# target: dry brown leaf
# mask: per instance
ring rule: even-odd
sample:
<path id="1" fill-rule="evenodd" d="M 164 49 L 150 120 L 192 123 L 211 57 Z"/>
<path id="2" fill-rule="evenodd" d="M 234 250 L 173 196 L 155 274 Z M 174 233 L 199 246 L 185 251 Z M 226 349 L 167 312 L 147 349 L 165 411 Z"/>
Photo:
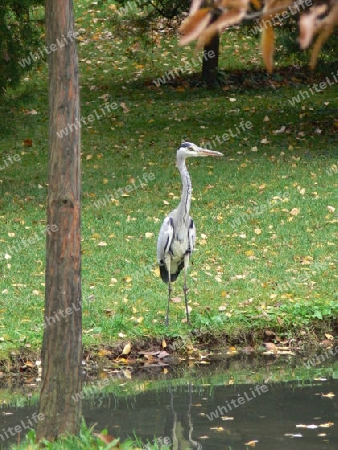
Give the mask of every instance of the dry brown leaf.
<path id="1" fill-rule="evenodd" d="M 185 45 L 196 39 L 202 32 L 207 26 L 210 22 L 212 16 L 210 8 L 201 8 L 195 12 L 195 13 L 184 20 L 179 30 L 183 35 L 179 40 L 180 45 Z"/>
<path id="2" fill-rule="evenodd" d="M 32 147 L 32 139 L 24 139 L 23 142 L 24 147 Z"/>
<path id="3" fill-rule="evenodd" d="M 121 355 L 128 355 L 131 351 L 131 342 L 128 342 L 123 349 Z"/>
<path id="4" fill-rule="evenodd" d="M 112 436 L 107 434 L 99 433 L 94 433 L 94 437 L 95 436 L 103 442 L 107 444 L 113 443 L 112 442 L 116 439 Z M 118 441 L 113 447 L 109 446 L 109 448 L 120 448 L 120 445 Z"/>
<path id="5" fill-rule="evenodd" d="M 204 31 L 199 37 L 197 41 L 197 49 L 201 49 L 210 42 L 215 35 L 219 34 L 224 31 L 227 26 L 233 25 L 241 21 L 244 17 L 246 13 L 246 9 L 241 9 L 237 10 L 230 10 L 223 14 Z"/>
<path id="6" fill-rule="evenodd" d="M 267 350 L 272 351 L 276 353 L 277 351 L 277 346 L 273 343 L 266 343 L 264 344 Z"/>
<path id="7" fill-rule="evenodd" d="M 325 337 L 331 341 L 331 340 L 335 340 L 334 339 L 333 335 L 326 333 L 325 332 Z"/>
<path id="8" fill-rule="evenodd" d="M 124 102 L 121 102 L 120 105 L 124 112 L 124 113 L 128 113 L 130 110 Z"/>

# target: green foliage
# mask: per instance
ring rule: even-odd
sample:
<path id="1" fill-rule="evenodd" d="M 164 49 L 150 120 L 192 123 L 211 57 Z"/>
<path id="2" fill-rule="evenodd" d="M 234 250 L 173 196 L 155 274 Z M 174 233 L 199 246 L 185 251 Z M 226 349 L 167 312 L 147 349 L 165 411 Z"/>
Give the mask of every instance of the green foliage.
<path id="1" fill-rule="evenodd" d="M 99 433 L 100 439 L 94 431 L 94 427 L 88 427 L 83 419 L 79 436 L 66 436 L 54 442 L 43 440 L 38 445 L 36 442 L 36 434 L 34 430 L 29 431 L 25 440 L 19 445 L 15 445 L 11 447 L 11 450 L 22 450 L 26 449 L 33 450 L 37 450 L 43 448 L 51 450 L 75 450 L 82 449 L 80 450 L 104 449 L 106 450 L 119 448 L 122 450 L 144 449 L 151 450 L 167 450 L 169 447 L 165 445 L 161 445 L 155 438 L 153 443 L 148 443 L 145 445 L 136 437 L 133 439 L 129 439 L 121 443 L 107 434 L 107 429 L 103 430 Z M 105 438 L 108 438 L 109 443 L 104 442 Z"/>
<path id="2" fill-rule="evenodd" d="M 43 0 L 2 0 L 0 7 L 0 93 L 7 88 L 16 86 L 19 82 L 22 75 L 33 67 L 34 61 L 30 64 L 20 64 L 23 58 L 27 58 L 31 52 L 35 51 L 41 43 L 41 38 L 40 21 L 32 18 L 32 14 L 34 14 L 34 8 L 43 4 Z"/>
<path id="3" fill-rule="evenodd" d="M 190 0 L 177 1 L 165 0 L 117 0 L 117 4 L 121 5 L 126 10 L 132 11 L 138 8 L 146 12 L 148 16 L 155 17 L 161 17 L 171 19 L 180 14 L 189 10 Z"/>

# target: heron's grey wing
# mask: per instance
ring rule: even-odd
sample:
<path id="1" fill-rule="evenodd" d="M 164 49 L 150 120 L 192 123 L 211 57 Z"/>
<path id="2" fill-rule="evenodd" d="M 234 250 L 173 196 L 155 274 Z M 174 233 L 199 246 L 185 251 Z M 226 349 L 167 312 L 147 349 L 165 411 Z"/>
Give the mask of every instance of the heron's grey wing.
<path id="1" fill-rule="evenodd" d="M 164 220 L 160 229 L 157 244 L 157 259 L 159 264 L 163 264 L 165 259 L 166 254 L 168 253 L 172 242 L 174 231 L 174 226 L 172 217 L 167 216 Z"/>
<path id="2" fill-rule="evenodd" d="M 196 229 L 192 218 L 190 217 L 189 229 L 188 230 L 189 248 L 189 252 L 191 255 L 193 251 L 195 246 L 196 240 Z"/>

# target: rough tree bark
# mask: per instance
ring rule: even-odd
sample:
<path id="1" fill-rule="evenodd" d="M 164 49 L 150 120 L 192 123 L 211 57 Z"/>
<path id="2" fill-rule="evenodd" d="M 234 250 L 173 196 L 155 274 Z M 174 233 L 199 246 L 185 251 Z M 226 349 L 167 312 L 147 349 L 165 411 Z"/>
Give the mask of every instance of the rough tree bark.
<path id="1" fill-rule="evenodd" d="M 47 234 L 46 252 L 45 303 L 45 326 L 42 351 L 42 384 L 39 411 L 45 418 L 37 423 L 37 439 L 53 440 L 64 433 L 78 434 L 81 421 L 81 400 L 75 402 L 71 397 L 82 390 L 81 374 L 82 346 L 81 273 L 80 211 L 80 201 L 81 187 L 79 107 L 78 62 L 74 31 L 73 0 L 46 0 L 46 46 L 49 52 L 49 179 L 47 214 L 47 224 L 56 231 Z M 68 127 L 68 136 L 59 137 L 56 132 Z"/>
<path id="2" fill-rule="evenodd" d="M 208 52 L 213 51 L 215 56 L 213 58 L 209 58 L 203 59 L 202 68 L 202 78 L 206 83 L 209 86 L 213 85 L 217 80 L 217 76 L 218 64 L 219 55 L 220 37 L 217 33 L 211 40 L 209 44 L 205 45 L 204 50 L 204 54 L 208 54 Z"/>

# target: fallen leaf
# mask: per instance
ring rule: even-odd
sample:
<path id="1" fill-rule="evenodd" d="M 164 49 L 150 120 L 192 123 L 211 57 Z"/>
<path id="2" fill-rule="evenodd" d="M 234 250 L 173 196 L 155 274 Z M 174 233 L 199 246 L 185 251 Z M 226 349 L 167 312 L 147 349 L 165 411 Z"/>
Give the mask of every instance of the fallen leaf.
<path id="1" fill-rule="evenodd" d="M 324 428 L 329 428 L 333 426 L 335 424 L 331 422 L 326 422 L 328 423 L 320 424 L 319 427 Z"/>
<path id="2" fill-rule="evenodd" d="M 124 112 L 124 113 L 128 113 L 130 110 L 124 102 L 121 102 L 120 105 Z"/>
<path id="3" fill-rule="evenodd" d="M 120 354 L 123 355 L 128 355 L 131 351 L 131 342 L 128 342 L 123 349 L 122 353 Z"/>
<path id="4" fill-rule="evenodd" d="M 323 397 L 332 398 L 336 395 L 332 392 L 328 392 L 330 393 L 324 394 L 322 392 L 321 396 Z"/>
<path id="5" fill-rule="evenodd" d="M 23 142 L 24 147 L 32 147 L 32 139 L 24 139 Z"/>
<path id="6" fill-rule="evenodd" d="M 334 340 L 334 338 L 331 334 L 325 333 L 325 337 L 330 340 Z"/>
<path id="7" fill-rule="evenodd" d="M 116 439 L 112 436 L 107 434 L 101 433 L 94 433 L 94 437 L 95 436 L 103 442 L 107 444 L 111 444 L 109 446 L 109 448 L 120 448 L 119 439 Z"/>
<path id="8" fill-rule="evenodd" d="M 290 212 L 290 213 L 292 216 L 296 216 L 300 213 L 300 209 L 298 208 L 292 208 Z"/>
<path id="9" fill-rule="evenodd" d="M 269 343 L 264 343 L 264 347 L 265 346 L 267 350 L 272 351 L 276 353 L 277 351 L 277 346 L 273 343 L 267 342 Z"/>

